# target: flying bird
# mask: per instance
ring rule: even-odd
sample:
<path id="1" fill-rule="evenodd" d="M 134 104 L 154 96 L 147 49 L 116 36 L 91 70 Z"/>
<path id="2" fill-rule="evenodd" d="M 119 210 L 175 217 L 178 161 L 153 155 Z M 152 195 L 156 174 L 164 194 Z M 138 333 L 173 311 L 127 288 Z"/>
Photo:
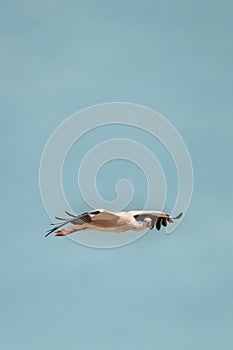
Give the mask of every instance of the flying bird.
<path id="1" fill-rule="evenodd" d="M 104 209 L 95 209 L 76 216 L 66 211 L 65 213 L 70 217 L 66 218 L 54 217 L 63 222 L 60 224 L 51 224 L 55 226 L 52 229 L 48 230 L 45 236 L 46 237 L 55 231 L 55 236 L 65 236 L 78 231 L 89 230 L 121 233 L 129 230 L 138 231 L 148 228 L 153 229 L 155 225 L 157 230 L 160 230 L 161 226 L 167 226 L 168 221 L 170 224 L 174 219 L 178 219 L 182 216 L 182 212 L 174 218 L 163 212 L 158 211 L 144 210 L 124 212 L 111 212 Z M 73 226 L 68 227 L 68 229 L 61 229 L 64 225 L 71 223 Z"/>

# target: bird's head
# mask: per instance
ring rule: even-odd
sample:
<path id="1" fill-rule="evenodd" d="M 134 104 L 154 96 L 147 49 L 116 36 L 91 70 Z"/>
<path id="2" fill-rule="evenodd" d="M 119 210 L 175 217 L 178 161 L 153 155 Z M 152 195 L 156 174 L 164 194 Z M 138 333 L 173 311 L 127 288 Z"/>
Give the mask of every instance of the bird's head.
<path id="1" fill-rule="evenodd" d="M 153 229 L 152 220 L 151 218 L 145 218 L 143 221 L 144 226 L 147 227 L 148 227 L 152 230 Z"/>

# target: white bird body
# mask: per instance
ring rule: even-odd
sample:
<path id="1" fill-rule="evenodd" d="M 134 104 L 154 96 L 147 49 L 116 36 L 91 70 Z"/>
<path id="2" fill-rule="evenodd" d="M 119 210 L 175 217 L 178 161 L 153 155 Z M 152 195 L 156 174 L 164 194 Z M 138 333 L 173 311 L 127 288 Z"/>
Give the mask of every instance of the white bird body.
<path id="1" fill-rule="evenodd" d="M 55 218 L 64 222 L 57 225 L 49 231 L 45 236 L 47 236 L 56 230 L 56 236 L 65 236 L 74 232 L 86 230 L 121 233 L 130 230 L 136 231 L 140 231 L 147 228 L 153 229 L 155 224 L 157 229 L 160 230 L 161 226 L 167 226 L 167 222 L 171 222 L 175 219 L 181 218 L 182 212 L 176 217 L 174 218 L 167 214 L 163 212 L 149 210 L 149 211 L 140 210 L 136 211 L 122 212 L 111 212 L 104 209 L 96 209 L 77 216 L 66 212 L 71 218 L 67 219 L 63 219 L 58 217 Z M 69 223 L 74 224 L 67 230 L 64 229 L 60 230 L 58 229 Z"/>

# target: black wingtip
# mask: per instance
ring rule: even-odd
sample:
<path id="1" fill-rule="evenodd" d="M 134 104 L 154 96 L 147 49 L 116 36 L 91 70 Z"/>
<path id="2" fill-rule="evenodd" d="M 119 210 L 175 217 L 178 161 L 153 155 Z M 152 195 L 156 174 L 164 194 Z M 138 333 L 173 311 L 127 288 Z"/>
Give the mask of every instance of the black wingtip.
<path id="1" fill-rule="evenodd" d="M 68 218 L 63 218 L 55 216 L 55 219 L 62 221 L 66 221 L 67 219 Z"/>
<path id="2" fill-rule="evenodd" d="M 53 228 L 49 230 L 48 230 L 44 237 L 47 237 L 52 233 L 57 230 L 57 226 Z"/>
<path id="3" fill-rule="evenodd" d="M 49 232 L 45 234 L 44 237 L 48 237 L 52 232 Z"/>
<path id="4" fill-rule="evenodd" d="M 178 218 L 182 217 L 183 213 L 182 212 L 175 217 L 172 219 L 180 219 Z"/>
<path id="5" fill-rule="evenodd" d="M 161 229 L 162 219 L 160 216 L 157 220 L 156 225 L 156 229 L 159 231 Z"/>
<path id="6" fill-rule="evenodd" d="M 93 210 L 88 213 L 91 214 L 96 215 L 101 213 L 101 211 L 97 210 Z"/>
<path id="7" fill-rule="evenodd" d="M 52 232 L 49 232 L 45 234 L 44 237 L 48 237 Z"/>
<path id="8" fill-rule="evenodd" d="M 75 218 L 76 216 L 72 214 L 67 211 L 65 211 L 66 214 L 70 216 Z"/>
<path id="9" fill-rule="evenodd" d="M 162 225 L 166 227 L 167 225 L 167 219 L 166 218 L 162 218 Z"/>

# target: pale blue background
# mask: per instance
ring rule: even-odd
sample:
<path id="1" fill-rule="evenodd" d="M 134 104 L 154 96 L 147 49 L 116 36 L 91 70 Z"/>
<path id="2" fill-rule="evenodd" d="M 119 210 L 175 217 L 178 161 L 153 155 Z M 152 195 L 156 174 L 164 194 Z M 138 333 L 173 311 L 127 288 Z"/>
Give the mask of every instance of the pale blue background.
<path id="1" fill-rule="evenodd" d="M 1 203 L 1 350 L 74 349 L 134 349 L 161 349 L 233 349 L 233 304 L 232 155 L 232 87 L 233 50 L 232 45 L 232 1 L 220 1 L 34 1 L 1 1 L 0 19 L 1 99 Z M 69 115 L 84 107 L 107 101 L 130 101 L 153 108 L 167 117 L 183 135 L 192 156 L 195 175 L 195 185 L 192 203 L 188 213 L 178 230 L 171 236 L 151 232 L 135 243 L 123 248 L 105 251 L 82 247 L 65 239 L 43 239 L 43 233 L 50 223 L 40 200 L 38 181 L 38 168 L 43 147 L 54 128 Z"/>

